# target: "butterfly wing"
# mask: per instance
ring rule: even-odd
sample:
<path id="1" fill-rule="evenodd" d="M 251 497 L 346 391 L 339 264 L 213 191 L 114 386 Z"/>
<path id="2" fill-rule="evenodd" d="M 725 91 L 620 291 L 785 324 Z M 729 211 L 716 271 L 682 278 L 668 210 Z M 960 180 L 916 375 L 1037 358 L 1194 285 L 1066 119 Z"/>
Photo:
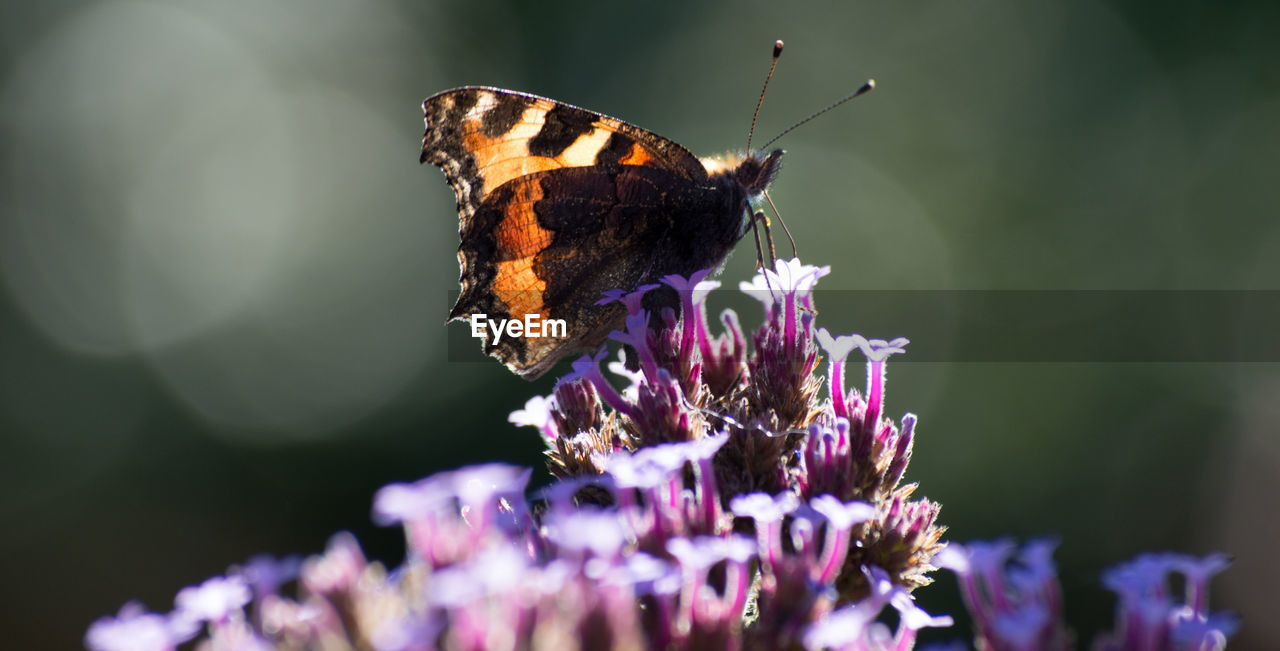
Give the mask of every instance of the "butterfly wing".
<path id="1" fill-rule="evenodd" d="M 625 313 L 620 304 L 596 305 L 606 290 L 634 288 L 674 273 L 687 276 L 699 269 L 720 263 L 736 242 L 739 234 L 731 222 L 740 219 L 746 196 L 707 185 L 694 184 L 676 172 L 661 168 L 638 166 L 607 167 L 595 166 L 536 172 L 505 183 L 487 198 L 463 227 L 460 257 L 466 261 L 462 293 L 449 317 L 460 320 L 482 313 L 489 319 L 556 319 L 567 323 L 566 337 L 485 338 L 484 349 L 525 377 L 537 377 L 566 354 L 597 349 L 611 331 L 618 328 Z"/>
<path id="2" fill-rule="evenodd" d="M 443 92 L 424 101 L 427 128 L 421 158 L 441 167 L 457 196 L 460 227 L 461 296 L 450 314 L 451 321 L 485 313 L 487 319 L 563 319 L 569 328 L 566 338 L 486 337 L 483 348 L 525 377 L 537 377 L 566 354 L 597 347 L 622 319 L 620 305 L 595 306 L 604 289 L 631 289 L 670 273 L 685 274 L 720 262 L 737 239 L 743 197 L 734 184 L 716 183 L 699 160 L 680 145 L 622 121 L 545 98 L 498 89 L 469 87 Z"/>
<path id="3" fill-rule="evenodd" d="M 535 172 L 598 165 L 635 165 L 667 168 L 696 181 L 706 178 L 706 169 L 691 152 L 671 141 L 617 119 L 535 95 L 488 87 L 465 87 L 437 93 L 423 102 L 426 126 L 420 161 L 440 165 L 457 196 L 458 211 L 464 223 L 487 197 L 502 184 Z"/>

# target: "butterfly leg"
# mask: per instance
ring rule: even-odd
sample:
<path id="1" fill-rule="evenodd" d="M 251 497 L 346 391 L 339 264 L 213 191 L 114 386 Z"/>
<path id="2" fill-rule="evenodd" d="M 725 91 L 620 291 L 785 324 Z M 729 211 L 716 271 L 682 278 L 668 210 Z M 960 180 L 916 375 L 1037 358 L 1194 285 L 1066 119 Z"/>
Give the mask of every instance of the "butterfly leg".
<path id="1" fill-rule="evenodd" d="M 756 211 L 750 221 L 757 252 L 757 267 L 764 276 L 766 285 L 771 297 L 774 295 L 767 271 L 773 270 L 776 260 L 774 246 L 769 228 L 769 220 L 763 211 Z M 763 224 L 765 237 L 768 243 L 768 259 L 767 264 L 760 234 L 760 224 Z"/>
<path id="2" fill-rule="evenodd" d="M 753 215 L 751 223 L 756 242 L 758 266 L 762 269 L 772 269 L 776 260 L 776 252 L 771 231 L 771 221 L 763 211 L 757 210 Z M 762 249 L 762 244 L 757 224 L 762 225 L 764 232 L 764 240 L 767 244 L 768 254 L 767 259 Z"/>
<path id="3" fill-rule="evenodd" d="M 798 254 L 795 241 L 780 213 L 766 190 L 763 194 L 766 200 L 778 219 L 790 243 L 793 254 L 793 258 L 798 258 Z M 769 223 L 766 220 L 766 229 Z"/>

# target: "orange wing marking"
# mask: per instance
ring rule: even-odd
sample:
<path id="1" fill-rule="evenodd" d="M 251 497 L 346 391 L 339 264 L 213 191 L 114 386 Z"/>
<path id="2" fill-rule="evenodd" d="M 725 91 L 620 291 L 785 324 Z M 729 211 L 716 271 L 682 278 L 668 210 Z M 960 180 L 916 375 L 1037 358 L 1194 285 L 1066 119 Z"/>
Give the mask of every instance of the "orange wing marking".
<path id="1" fill-rule="evenodd" d="M 552 106 L 536 103 L 526 108 L 519 121 L 507 132 L 496 137 L 489 137 L 483 133 L 480 116 L 468 118 L 462 130 L 464 147 L 474 156 L 476 168 L 483 182 L 482 195 L 486 195 L 506 182 L 540 171 L 570 167 L 586 167 L 594 164 L 595 157 L 606 144 L 614 131 L 600 122 L 590 131 L 580 136 L 568 147 L 554 158 L 529 155 L 528 142 L 538 134 L 545 122 L 545 116 Z M 646 160 L 651 160 L 651 156 L 637 146 L 632 147 Z"/>
<path id="2" fill-rule="evenodd" d="M 537 276 L 533 268 L 536 255 L 552 243 L 552 234 L 538 225 L 534 208 L 536 202 L 542 198 L 541 184 L 534 180 L 516 181 L 513 198 L 504 208 L 504 217 L 495 228 L 495 237 L 498 247 L 496 259 L 497 272 L 492 289 L 497 297 L 505 304 L 512 318 L 522 318 L 525 314 L 543 313 L 542 296 L 547 283 Z"/>
<path id="3" fill-rule="evenodd" d="M 633 143 L 627 154 L 619 159 L 620 164 L 625 165 L 642 166 L 654 160 L 651 154 L 637 143 Z"/>

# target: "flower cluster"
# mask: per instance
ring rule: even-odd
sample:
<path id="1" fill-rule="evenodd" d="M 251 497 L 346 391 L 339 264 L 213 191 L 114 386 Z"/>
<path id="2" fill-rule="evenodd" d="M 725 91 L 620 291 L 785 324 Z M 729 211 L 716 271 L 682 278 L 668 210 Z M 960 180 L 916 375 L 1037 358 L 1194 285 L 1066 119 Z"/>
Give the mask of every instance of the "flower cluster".
<path id="1" fill-rule="evenodd" d="M 549 469 L 558 477 L 597 477 L 609 472 L 602 462 L 621 451 L 634 451 L 665 443 L 699 441 L 720 433 L 728 438 L 710 464 L 724 504 L 743 494 L 794 495 L 806 501 L 823 496 L 869 504 L 872 515 L 855 525 L 834 578 L 840 604 L 870 596 L 873 587 L 863 568 L 870 565 L 886 571 L 892 582 L 909 590 L 929 583 L 930 558 L 941 548 L 937 502 L 910 499 L 916 485 L 900 483 L 911 454 L 916 418 L 907 413 L 900 427 L 884 415 L 885 365 L 890 355 L 903 352 L 907 339 L 869 340 L 859 335 L 835 336 L 814 326 L 813 287 L 829 270 L 786 260 L 739 287 L 764 305 L 764 324 L 753 335 L 749 352 L 736 313 L 726 309 L 721 319 L 726 331 L 713 336 L 706 317 L 705 296 L 720 283 L 706 280 L 707 271 L 663 278 L 664 287 L 646 285 L 633 292 L 611 294 L 605 301 L 620 301 L 628 311 L 624 330 L 612 336 L 624 345 L 609 369 L 628 383 L 619 391 L 600 368 L 604 352 L 576 361 L 573 374 L 562 379 L 551 396 L 534 398 L 511 421 L 537 427 L 549 445 Z M 857 348 L 868 359 L 866 395 L 845 386 L 846 359 Z M 680 312 L 658 300 L 654 312 L 646 309 L 646 296 L 656 289 L 678 297 Z M 827 353 L 827 378 L 817 373 L 821 352 Z M 721 528 L 752 526 L 740 518 Z"/>
<path id="2" fill-rule="evenodd" d="M 976 647 L 993 651 L 1055 651 L 1075 648 L 1073 637 L 1063 622 L 1063 604 L 1052 556 L 1056 543 L 1045 540 L 1031 541 L 1019 550 L 1011 540 L 950 544 L 936 557 L 939 566 L 953 571 L 959 579 L 962 597 L 972 618 Z M 1223 649 L 1237 626 L 1234 616 L 1208 611 L 1208 582 L 1212 576 L 1226 567 L 1228 560 L 1218 553 L 1199 558 L 1179 554 L 1145 554 L 1105 571 L 1102 582 L 1119 597 L 1114 631 L 1095 636 L 1092 647 L 1095 651 L 1214 651 Z M 1174 599 L 1169 579 L 1175 572 L 1184 578 L 1185 600 Z"/>
<path id="3" fill-rule="evenodd" d="M 455 649 L 550 648 L 707 648 L 864 647 L 889 639 L 908 649 L 920 627 L 950 624 L 915 608 L 908 591 L 928 582 L 931 558 L 941 548 L 936 503 L 909 499 L 913 486 L 898 486 L 911 451 L 915 417 L 906 416 L 902 429 L 883 416 L 884 360 L 905 343 L 832 336 L 814 329 L 812 287 L 828 271 L 790 260 L 742 287 L 763 302 L 766 320 L 748 347 L 736 315 L 726 310 L 722 335 L 710 333 L 704 300 L 711 287 L 706 271 L 653 286 L 607 295 L 627 308 L 624 328 L 612 334 L 625 351 L 609 370 L 623 381 L 619 388 L 600 369 L 604 353 L 581 358 L 549 397 L 532 399 L 511 421 L 537 427 L 548 446 L 549 467 L 558 478 L 532 505 L 524 496 L 529 473 L 502 464 L 469 468 L 381 489 L 373 510 L 379 524 L 404 526 L 408 550 L 405 562 L 393 571 L 366 560 L 352 537 L 337 535 L 323 555 L 291 565 L 260 560 L 181 594 L 170 615 L 149 614 L 134 604 L 92 626 L 85 640 L 91 649 L 171 648 L 203 633 L 199 649 L 299 648 Z M 844 387 L 845 358 L 857 347 L 869 358 L 867 395 Z M 901 613 L 895 632 L 875 620 L 886 605 Z M 830 378 L 818 376 L 819 344 L 827 350 Z M 279 586 L 296 576 L 300 597 L 285 597 Z"/>
<path id="4" fill-rule="evenodd" d="M 1102 576 L 1104 584 L 1118 596 L 1117 619 L 1114 632 L 1095 640 L 1095 648 L 1100 651 L 1175 649 L 1205 651 L 1225 648 L 1227 639 L 1237 628 L 1236 617 L 1227 613 L 1211 613 L 1208 609 L 1208 584 L 1211 577 L 1225 568 L 1229 561 L 1222 554 L 1211 554 L 1203 558 L 1172 553 L 1142 555 L 1129 562 L 1112 568 Z M 1182 575 L 1185 596 L 1181 602 L 1174 597 L 1169 580 L 1174 574 Z"/>
<path id="5" fill-rule="evenodd" d="M 133 603 L 91 625 L 84 641 L 93 651 L 168 650 L 190 642 L 203 651 L 278 649 L 370 649 L 396 651 L 439 649 L 911 649 L 922 628 L 950 626 L 951 617 L 930 615 L 915 605 L 911 592 L 928 583 L 936 564 L 960 573 L 981 649 L 1056 649 L 1070 646 L 1047 544 L 1028 546 L 1015 569 L 1006 569 L 1012 545 L 943 546 L 936 502 L 912 498 L 916 485 L 901 483 L 912 451 L 917 419 L 908 413 L 897 423 L 885 416 L 885 362 L 908 342 L 832 335 L 814 326 L 813 286 L 829 269 L 781 262 L 741 288 L 762 301 L 765 319 L 748 344 L 735 313 L 724 311 L 718 336 L 709 327 L 704 299 L 715 284 L 705 271 L 604 297 L 626 309 L 619 359 L 601 368 L 606 352 L 580 358 L 549 396 L 532 398 L 510 421 L 539 430 L 555 482 L 528 498 L 529 470 L 499 464 L 470 467 L 384 488 L 374 497 L 374 521 L 406 532 L 406 559 L 394 569 L 366 559 L 353 536 L 338 534 L 323 554 L 303 560 L 261 558 L 178 594 L 173 612 L 161 616 Z M 1122 597 L 1121 623 L 1100 649 L 1140 648 L 1132 640 L 1184 640 L 1194 648 L 1209 648 L 1231 631 L 1228 619 L 1207 613 L 1203 589 L 1220 562 L 1163 557 L 1118 569 L 1107 581 Z M 1185 606 L 1168 601 L 1157 566 L 1186 575 L 1190 595 Z M 866 357 L 867 379 L 863 393 L 846 385 L 846 360 L 856 348 Z M 817 372 L 824 352 L 826 377 Z"/>
<path id="6" fill-rule="evenodd" d="M 951 542 L 937 557 L 939 566 L 954 572 L 960 580 L 961 595 L 973 621 L 974 636 L 981 647 L 993 650 L 1064 651 L 1074 648 L 1074 640 L 1062 622 L 1062 598 L 1052 557 L 1056 543 L 1046 540 L 1033 541 L 1022 548 L 1015 562 L 1010 562 L 1016 547 L 1010 539 L 991 543 L 971 542 L 963 546 Z"/>

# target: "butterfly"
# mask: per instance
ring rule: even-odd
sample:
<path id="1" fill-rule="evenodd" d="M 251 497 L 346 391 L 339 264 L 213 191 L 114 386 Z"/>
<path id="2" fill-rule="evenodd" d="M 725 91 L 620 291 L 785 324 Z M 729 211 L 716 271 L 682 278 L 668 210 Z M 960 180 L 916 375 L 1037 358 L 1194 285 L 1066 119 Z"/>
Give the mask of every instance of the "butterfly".
<path id="1" fill-rule="evenodd" d="M 625 309 L 618 303 L 598 304 L 606 290 L 632 290 L 674 273 L 686 277 L 698 270 L 720 267 L 731 250 L 762 215 L 757 204 L 779 171 L 783 150 L 753 151 L 731 159 L 699 158 L 678 143 L 621 120 L 541 96 L 491 87 L 461 87 L 436 94 L 423 101 L 426 127 L 420 160 L 439 166 L 456 195 L 461 241 L 458 251 L 461 292 L 448 320 L 471 320 L 473 334 L 483 338 L 482 349 L 528 380 L 537 378 L 568 354 L 594 350 L 625 320 Z M 568 327 L 557 336 L 532 336 L 529 323 L 558 321 Z M 488 324 L 519 322 L 519 332 L 477 327 L 477 319 Z M 775 44 L 775 63 L 782 44 Z"/>

